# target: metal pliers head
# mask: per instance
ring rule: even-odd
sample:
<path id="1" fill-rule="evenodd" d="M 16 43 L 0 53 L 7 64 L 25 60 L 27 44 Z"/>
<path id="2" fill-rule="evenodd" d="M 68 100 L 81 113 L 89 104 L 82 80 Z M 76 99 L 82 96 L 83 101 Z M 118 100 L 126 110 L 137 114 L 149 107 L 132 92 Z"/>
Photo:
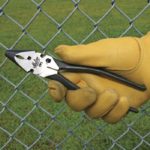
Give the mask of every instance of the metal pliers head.
<path id="1" fill-rule="evenodd" d="M 31 72 L 36 75 L 38 75 L 42 77 L 46 77 L 52 75 L 54 75 L 58 73 L 59 67 L 54 60 L 53 57 L 52 57 L 48 55 L 44 55 L 40 53 L 34 51 L 24 50 L 8 50 L 5 55 L 11 60 L 27 72 Z"/>

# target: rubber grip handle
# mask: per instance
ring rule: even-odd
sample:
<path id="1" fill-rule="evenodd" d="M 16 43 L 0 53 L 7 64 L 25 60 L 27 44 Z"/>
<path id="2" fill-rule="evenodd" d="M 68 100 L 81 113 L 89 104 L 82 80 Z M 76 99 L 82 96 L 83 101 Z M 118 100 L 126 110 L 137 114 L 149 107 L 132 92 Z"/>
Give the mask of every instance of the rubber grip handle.
<path id="1" fill-rule="evenodd" d="M 63 84 L 66 88 L 70 90 L 75 90 L 80 88 L 75 84 L 60 74 L 56 74 L 54 75 L 48 76 L 47 78 L 58 81 Z"/>
<path id="2" fill-rule="evenodd" d="M 108 77 L 126 85 L 141 91 L 145 91 L 146 90 L 146 86 L 144 85 L 139 84 L 127 79 L 127 78 L 124 77 L 120 75 L 113 72 L 107 70 L 103 68 L 93 67 L 86 66 L 76 65 L 68 64 L 66 63 L 55 59 L 55 60 L 58 65 L 60 70 L 63 70 L 69 72 L 85 73 L 89 73 L 98 75 Z"/>

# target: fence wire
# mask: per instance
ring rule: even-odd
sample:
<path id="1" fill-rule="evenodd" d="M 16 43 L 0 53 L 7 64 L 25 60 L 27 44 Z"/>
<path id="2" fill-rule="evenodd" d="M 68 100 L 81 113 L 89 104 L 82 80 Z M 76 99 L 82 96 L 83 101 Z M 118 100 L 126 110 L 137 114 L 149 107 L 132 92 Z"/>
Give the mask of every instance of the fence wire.
<path id="1" fill-rule="evenodd" d="M 17 49 L 24 49 L 28 48 L 33 49 L 47 53 L 53 53 L 54 54 L 52 50 L 56 45 L 65 43 L 74 44 L 88 43 L 90 41 L 116 36 L 136 35 L 141 36 L 150 30 L 150 1 L 129 0 L 125 1 L 106 0 L 105 2 L 96 0 L 92 1 L 88 0 L 27 0 L 0 0 L 0 45 L 1 49 L 0 62 L 0 150 L 9 149 L 15 149 L 19 150 L 24 149 L 41 149 L 39 150 L 53 149 L 78 150 L 76 149 L 93 150 L 99 150 L 103 149 L 116 150 L 137 149 L 150 150 L 150 130 L 149 126 L 150 120 L 150 103 L 148 102 L 143 106 L 141 108 L 138 114 L 129 113 L 121 122 L 114 125 L 110 125 L 100 120 L 92 120 L 83 113 L 76 113 L 69 109 L 64 102 L 60 104 L 56 104 L 48 97 L 47 80 L 27 74 L 4 57 L 4 53 L 6 50 Z M 32 13 L 28 14 L 31 5 L 33 8 Z M 130 13 L 126 11 L 129 6 L 132 10 Z M 96 11 L 97 15 L 96 17 L 91 14 Z M 106 4 L 105 10 L 100 6 Z M 84 30 L 87 31 L 80 35 L 80 33 Z M 45 19 L 38 20 L 40 16 Z M 83 30 L 80 30 L 81 25 L 83 29 Z M 102 11 L 102 15 L 98 14 Z M 121 6 L 120 2 L 124 3 Z M 102 8 L 97 10 L 96 8 Z M 139 20 L 139 26 L 137 23 Z"/>

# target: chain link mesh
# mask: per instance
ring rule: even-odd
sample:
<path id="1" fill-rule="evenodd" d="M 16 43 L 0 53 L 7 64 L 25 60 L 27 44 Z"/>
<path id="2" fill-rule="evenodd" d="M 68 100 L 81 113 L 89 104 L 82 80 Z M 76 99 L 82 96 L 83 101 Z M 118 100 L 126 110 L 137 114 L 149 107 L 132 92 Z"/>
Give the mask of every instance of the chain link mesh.
<path id="1" fill-rule="evenodd" d="M 122 121 L 114 125 L 110 125 L 100 120 L 92 120 L 83 113 L 76 113 L 69 109 L 64 102 L 60 104 L 56 104 L 48 97 L 47 80 L 27 74 L 4 57 L 4 53 L 6 50 L 17 49 L 33 49 L 55 55 L 52 50 L 56 45 L 64 43 L 67 44 L 77 44 L 86 43 L 100 39 L 110 37 L 130 35 L 142 36 L 144 34 L 150 29 L 150 1 L 129 0 L 125 1 L 109 0 L 104 1 L 92 0 L 94 1 L 86 0 L 21 0 L 0 0 L 0 45 L 1 49 L 0 56 L 0 150 L 9 149 L 15 149 L 19 150 L 24 149 L 41 149 L 39 150 L 53 149 L 78 150 L 76 149 L 95 150 L 101 150 L 105 149 L 114 150 L 138 149 L 149 150 L 150 148 L 150 130 L 149 126 L 150 120 L 150 104 L 149 102 L 142 106 L 138 114 L 129 113 Z"/>

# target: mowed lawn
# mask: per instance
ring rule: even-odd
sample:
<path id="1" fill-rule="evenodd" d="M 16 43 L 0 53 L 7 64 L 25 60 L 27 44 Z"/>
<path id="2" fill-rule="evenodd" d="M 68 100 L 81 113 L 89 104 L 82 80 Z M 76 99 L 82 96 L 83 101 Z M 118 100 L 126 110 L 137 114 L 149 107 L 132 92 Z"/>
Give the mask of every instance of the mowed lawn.
<path id="1" fill-rule="evenodd" d="M 0 149 L 3 148 L 9 150 L 21 150 L 30 148 L 34 150 L 47 150 L 51 149 L 76 150 L 84 149 L 89 150 L 106 150 L 110 148 L 114 150 L 126 149 L 130 150 L 140 145 L 137 149 L 141 150 L 149 150 L 150 138 L 149 134 L 150 130 L 150 107 L 150 102 L 147 102 L 142 108 L 138 114 L 130 113 L 121 121 L 114 125 L 110 125 L 100 120 L 92 120 L 83 113 L 72 112 L 64 102 L 57 104 L 52 100 L 48 94 L 47 85 L 48 80 L 37 77 L 26 73 L 10 61 L 5 58 L 4 54 L 7 49 L 26 49 L 35 50 L 41 52 L 44 50 L 47 53 L 55 55 L 53 49 L 60 44 L 69 44 L 71 45 L 83 43 L 87 43 L 108 37 L 129 36 L 141 36 L 150 30 L 150 7 L 147 7 L 147 0 L 116 0 L 116 6 L 113 7 L 110 0 L 81 0 L 77 6 L 70 0 L 46 0 L 45 2 L 41 0 L 13 0 L 9 2 L 0 13 Z M 7 0 L 0 0 L 0 9 L 5 4 Z M 139 13 L 145 8 L 142 14 Z"/>

